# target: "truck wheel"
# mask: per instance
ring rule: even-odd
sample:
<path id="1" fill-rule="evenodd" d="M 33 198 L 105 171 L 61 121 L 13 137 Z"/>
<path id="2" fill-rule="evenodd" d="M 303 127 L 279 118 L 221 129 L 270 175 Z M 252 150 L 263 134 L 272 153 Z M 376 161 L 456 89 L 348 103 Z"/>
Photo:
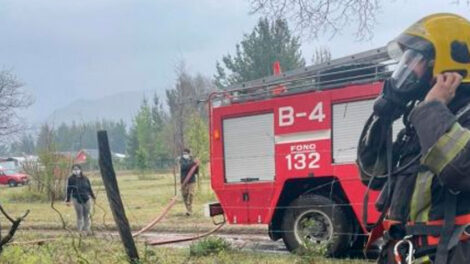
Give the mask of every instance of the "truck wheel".
<path id="1" fill-rule="evenodd" d="M 8 183 L 9 187 L 15 187 L 19 184 L 14 180 L 9 180 Z"/>
<path id="2" fill-rule="evenodd" d="M 293 252 L 306 246 L 311 247 L 318 247 L 319 252 L 324 252 L 328 256 L 332 256 L 336 257 L 343 256 L 348 251 L 352 235 L 352 221 L 348 221 L 345 211 L 333 201 L 323 196 L 317 195 L 310 195 L 306 196 L 302 196 L 293 201 L 285 211 L 281 227 L 282 228 L 283 240 L 288 250 Z"/>

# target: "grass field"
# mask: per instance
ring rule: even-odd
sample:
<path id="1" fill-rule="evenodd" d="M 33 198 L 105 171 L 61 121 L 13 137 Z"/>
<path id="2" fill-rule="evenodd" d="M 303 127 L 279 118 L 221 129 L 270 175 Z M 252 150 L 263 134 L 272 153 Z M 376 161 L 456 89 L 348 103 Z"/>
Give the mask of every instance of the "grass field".
<path id="1" fill-rule="evenodd" d="M 118 183 L 128 219 L 133 229 L 144 226 L 160 213 L 174 195 L 174 185 L 173 174 L 149 174 L 144 177 L 140 177 L 130 174 L 118 175 Z M 14 215 L 20 215 L 27 209 L 32 211 L 22 225 L 26 227 L 37 228 L 49 228 L 54 229 L 63 227 L 59 214 L 52 209 L 50 203 L 22 201 L 15 200 L 27 189 L 25 187 L 9 188 L 3 185 L 0 189 L 1 196 L 0 201 L 8 212 Z M 194 215 L 188 218 L 185 214 L 185 209 L 180 197 L 178 202 L 163 221 L 158 226 L 156 230 L 163 230 L 175 232 L 193 230 L 206 230 L 213 227 L 211 220 L 203 216 L 203 205 L 210 201 L 216 201 L 208 180 L 204 179 L 200 183 L 194 202 Z M 104 187 L 100 176 L 96 173 L 88 174 L 97 198 L 92 217 L 93 226 L 97 230 L 114 227 L 114 222 L 109 207 Z M 72 207 L 68 207 L 61 201 L 56 201 L 54 205 L 64 218 L 68 226 L 75 227 L 75 213 Z"/>
<path id="2" fill-rule="evenodd" d="M 8 246 L 0 256 L 0 263 L 11 264 L 42 264 L 71 263 L 92 263 L 113 264 L 128 263 L 119 241 L 93 238 L 93 237 L 81 239 L 67 237 L 62 237 L 54 241 L 40 246 L 34 245 L 16 245 Z M 152 263 L 165 264 L 193 263 L 201 264 L 205 263 L 218 264 L 320 264 L 355 264 L 364 263 L 364 260 L 345 260 L 304 257 L 291 254 L 269 254 L 265 253 L 241 251 L 232 249 L 226 250 L 219 253 L 201 257 L 191 255 L 189 249 L 184 249 L 164 248 L 160 247 L 156 248 L 147 246 L 142 243 L 137 244 L 142 264 Z M 34 239 L 39 235 L 21 232 L 17 235 L 23 239 Z"/>
<path id="3" fill-rule="evenodd" d="M 119 240 L 100 237 L 89 237 L 81 239 L 74 238 L 69 234 L 62 232 L 59 238 L 42 246 L 32 245 L 9 245 L 0 256 L 0 263 L 126 263 L 125 255 Z M 143 178 L 132 174 L 118 174 L 118 181 L 127 216 L 134 231 L 145 225 L 161 211 L 174 195 L 173 174 L 150 174 Z M 214 255 L 203 257 L 194 257 L 189 254 L 189 249 L 163 248 L 148 247 L 139 241 L 138 246 L 143 263 L 292 263 L 345 263 L 349 264 L 364 263 L 364 260 L 342 260 L 326 259 L 315 256 L 315 262 L 308 258 L 287 254 L 272 254 L 232 249 Z M 28 208 L 31 212 L 21 226 L 19 231 L 15 237 L 16 241 L 27 241 L 33 239 L 44 238 L 49 235 L 40 231 L 44 229 L 63 230 L 58 212 L 53 211 L 49 202 L 21 202 L 14 199 L 22 196 L 27 191 L 27 187 L 8 188 L 1 186 L 0 191 L 0 201 L 9 214 L 13 216 L 19 216 Z M 165 219 L 152 230 L 155 231 L 182 232 L 189 231 L 208 230 L 214 228 L 211 220 L 203 216 L 203 205 L 208 202 L 216 200 L 208 180 L 201 180 L 194 203 L 194 215 L 190 217 L 185 216 L 184 206 L 181 199 Z M 113 230 L 115 227 L 101 179 L 97 173 L 88 174 L 98 198 L 92 216 L 93 230 Z M 57 201 L 54 205 L 63 217 L 68 227 L 74 230 L 75 226 L 75 215 L 72 207 L 66 207 L 62 201 Z M 266 226 L 225 226 L 221 231 L 233 233 L 241 232 L 246 233 L 266 233 Z"/>

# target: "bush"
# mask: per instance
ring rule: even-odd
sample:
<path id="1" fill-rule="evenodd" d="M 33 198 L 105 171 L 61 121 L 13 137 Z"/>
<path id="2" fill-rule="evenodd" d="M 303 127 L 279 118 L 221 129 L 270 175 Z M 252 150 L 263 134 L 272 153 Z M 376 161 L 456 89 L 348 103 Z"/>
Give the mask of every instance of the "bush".
<path id="1" fill-rule="evenodd" d="M 318 244 L 306 241 L 304 246 L 299 247 L 296 252 L 300 257 L 299 261 L 295 262 L 298 264 L 311 264 L 315 263 L 315 259 L 321 258 L 325 256 L 328 250 L 328 244 L 327 242 L 323 242 Z"/>
<path id="2" fill-rule="evenodd" d="M 8 194 L 8 200 L 11 202 L 47 202 L 48 198 L 46 193 L 42 193 L 26 188 L 22 188 L 21 192 L 16 192 Z"/>
<path id="3" fill-rule="evenodd" d="M 230 243 L 224 239 L 219 237 L 210 237 L 206 238 L 203 238 L 202 240 L 195 242 L 190 245 L 190 256 L 200 257 L 205 256 L 216 255 L 224 251 L 230 250 Z"/>
<path id="4" fill-rule="evenodd" d="M 39 161 L 28 161 L 23 164 L 23 171 L 30 176 L 30 183 L 27 188 L 32 192 L 43 194 L 50 200 L 61 200 L 65 198 L 65 185 L 73 163 L 73 159 L 57 153 L 52 150 L 44 150 L 39 153 Z"/>

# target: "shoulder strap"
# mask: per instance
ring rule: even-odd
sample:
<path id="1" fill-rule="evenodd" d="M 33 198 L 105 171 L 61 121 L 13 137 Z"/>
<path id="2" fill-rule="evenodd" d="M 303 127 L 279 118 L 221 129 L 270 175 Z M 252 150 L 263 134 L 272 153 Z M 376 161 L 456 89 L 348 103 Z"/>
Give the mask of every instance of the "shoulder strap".
<path id="1" fill-rule="evenodd" d="M 456 114 L 456 117 L 458 121 L 464 114 L 465 114 L 470 111 L 470 103 L 468 104 L 464 107 L 459 110 Z"/>
<path id="2" fill-rule="evenodd" d="M 446 206 L 444 210 L 444 226 L 443 226 L 439 242 L 437 249 L 436 254 L 435 264 L 443 264 L 447 263 L 447 260 L 449 251 L 448 246 L 452 237 L 455 228 L 454 224 L 455 224 L 456 209 L 457 201 L 457 195 L 453 194 L 450 190 L 446 189 L 445 194 L 445 200 L 444 202 Z"/>

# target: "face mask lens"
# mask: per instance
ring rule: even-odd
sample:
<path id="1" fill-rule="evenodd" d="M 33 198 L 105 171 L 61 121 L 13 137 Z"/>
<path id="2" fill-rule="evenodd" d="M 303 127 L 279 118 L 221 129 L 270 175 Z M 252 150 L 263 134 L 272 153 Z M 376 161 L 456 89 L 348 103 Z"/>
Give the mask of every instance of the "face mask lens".
<path id="1" fill-rule="evenodd" d="M 412 50 L 406 50 L 401 57 L 396 69 L 395 70 L 392 75 L 392 79 L 394 83 L 395 88 L 399 91 L 405 92 L 409 92 L 417 88 L 420 78 L 424 76 L 427 70 L 427 61 L 425 57 L 419 52 Z"/>

